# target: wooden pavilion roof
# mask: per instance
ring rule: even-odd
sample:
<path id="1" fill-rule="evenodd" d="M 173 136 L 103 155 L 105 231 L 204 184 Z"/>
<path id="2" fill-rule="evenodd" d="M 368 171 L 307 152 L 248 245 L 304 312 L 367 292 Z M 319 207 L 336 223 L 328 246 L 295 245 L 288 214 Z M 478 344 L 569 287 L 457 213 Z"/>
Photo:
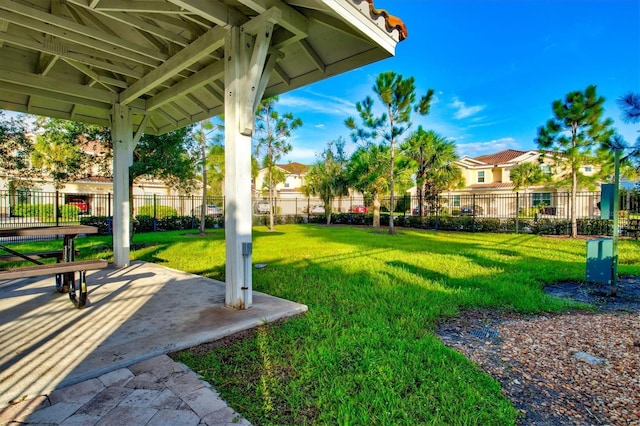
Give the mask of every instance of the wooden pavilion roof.
<path id="1" fill-rule="evenodd" d="M 266 72 L 262 82 L 265 96 L 277 95 L 393 55 L 397 42 L 407 36 L 403 22 L 383 10 L 376 10 L 372 0 L 0 0 L 0 108 L 9 110 L 109 126 L 111 106 L 118 103 L 132 108 L 134 129 L 153 134 L 161 134 L 222 113 L 224 105 L 225 36 L 231 27 L 239 27 L 249 43 L 270 38 L 269 51 L 256 53 L 266 55 Z M 263 28 L 273 28 L 268 35 Z"/>

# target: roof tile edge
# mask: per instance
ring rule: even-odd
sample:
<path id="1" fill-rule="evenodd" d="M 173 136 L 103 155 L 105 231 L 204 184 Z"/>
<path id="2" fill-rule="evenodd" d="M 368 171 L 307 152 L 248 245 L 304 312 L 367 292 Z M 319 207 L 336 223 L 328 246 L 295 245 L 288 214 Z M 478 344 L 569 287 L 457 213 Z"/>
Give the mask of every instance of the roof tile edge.
<path id="1" fill-rule="evenodd" d="M 366 0 L 369 4 L 369 9 L 371 14 L 375 16 L 383 16 L 389 28 L 395 28 L 399 31 L 400 37 L 399 41 L 402 41 L 408 37 L 408 33 L 407 28 L 403 21 L 399 18 L 390 14 L 384 9 L 376 9 L 374 5 L 374 0 Z"/>

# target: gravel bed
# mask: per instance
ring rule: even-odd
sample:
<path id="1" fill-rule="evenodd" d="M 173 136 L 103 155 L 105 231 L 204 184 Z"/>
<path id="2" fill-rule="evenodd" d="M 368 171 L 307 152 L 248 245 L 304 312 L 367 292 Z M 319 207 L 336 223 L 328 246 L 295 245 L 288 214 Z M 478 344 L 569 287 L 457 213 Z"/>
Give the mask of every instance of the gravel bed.
<path id="1" fill-rule="evenodd" d="M 626 287 L 624 297 L 603 297 L 601 292 L 590 291 L 573 283 L 555 284 L 553 292 L 561 288 L 567 298 L 572 296 L 571 288 L 575 289 L 581 301 L 594 304 L 600 308 L 600 312 L 578 311 L 554 315 L 527 316 L 484 311 L 465 312 L 459 317 L 440 325 L 437 331 L 444 343 L 460 352 L 501 383 L 504 393 L 522 414 L 519 425 L 640 425 L 640 282 L 639 277 L 628 277 L 620 283 Z"/>

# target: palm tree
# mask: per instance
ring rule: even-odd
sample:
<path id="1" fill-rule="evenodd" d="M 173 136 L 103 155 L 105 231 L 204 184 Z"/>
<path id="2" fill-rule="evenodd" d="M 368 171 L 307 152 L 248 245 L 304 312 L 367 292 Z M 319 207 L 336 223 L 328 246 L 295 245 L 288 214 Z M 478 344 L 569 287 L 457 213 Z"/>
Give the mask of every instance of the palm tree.
<path id="1" fill-rule="evenodd" d="M 327 147 L 320 157 L 319 161 L 311 167 L 306 177 L 306 181 L 305 192 L 307 196 L 310 194 L 317 195 L 322 199 L 325 207 L 326 224 L 329 225 L 331 221 L 332 208 L 334 198 L 348 195 L 348 185 L 345 167 L 346 163 L 344 152 L 345 141 L 339 138 L 336 142 L 328 142 Z M 336 148 L 334 152 L 333 147 L 334 143 Z"/>
<path id="2" fill-rule="evenodd" d="M 428 114 L 434 93 L 434 89 L 428 89 L 427 93 L 418 101 L 416 97 L 415 79 L 413 77 L 405 78 L 400 74 L 390 71 L 381 73 L 377 78 L 373 90 L 382 104 L 384 112 L 380 116 L 376 117 L 373 111 L 374 100 L 368 96 L 361 102 L 356 102 L 356 107 L 363 125 L 359 128 L 352 117 L 346 119 L 345 124 L 351 130 L 354 141 L 361 140 L 370 142 L 377 137 L 381 137 L 384 143 L 389 145 L 388 174 L 390 197 L 390 210 L 389 233 L 394 235 L 395 185 L 395 147 L 398 140 L 411 126 L 411 116 L 413 111 L 423 115 Z"/>
<path id="3" fill-rule="evenodd" d="M 380 145 L 370 143 L 361 146 L 353 153 L 347 167 L 347 172 L 348 180 L 354 188 L 366 195 L 370 195 L 373 200 L 373 228 L 380 228 L 380 219 L 381 195 L 388 191 L 390 187 L 390 165 L 388 161 L 390 147 L 387 145 Z"/>
<path id="4" fill-rule="evenodd" d="M 84 156 L 78 145 L 65 139 L 54 138 L 50 138 L 38 134 L 31 156 L 32 165 L 37 168 L 45 169 L 47 173 L 53 179 L 56 190 L 63 187 L 65 183 L 78 177 L 82 171 L 84 160 Z"/>
<path id="5" fill-rule="evenodd" d="M 524 188 L 527 211 L 529 207 L 529 202 L 527 197 L 528 187 L 539 184 L 545 179 L 545 175 L 542 170 L 539 164 L 528 162 L 523 162 L 510 169 L 510 179 L 514 185 L 514 191 Z"/>
<path id="6" fill-rule="evenodd" d="M 434 131 L 426 131 L 420 126 L 401 146 L 402 151 L 405 156 L 411 159 L 416 170 L 416 184 L 419 206 L 420 219 L 424 216 L 424 206 L 426 199 L 436 204 L 440 193 L 462 181 L 462 173 L 460 169 L 455 163 L 459 158 L 456 151 L 455 142 L 448 140 Z"/>

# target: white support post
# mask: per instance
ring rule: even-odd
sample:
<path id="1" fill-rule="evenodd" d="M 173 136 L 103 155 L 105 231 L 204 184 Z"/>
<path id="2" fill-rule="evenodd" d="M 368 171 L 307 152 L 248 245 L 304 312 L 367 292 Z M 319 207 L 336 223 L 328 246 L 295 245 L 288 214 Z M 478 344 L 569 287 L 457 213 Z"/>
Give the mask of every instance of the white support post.
<path id="1" fill-rule="evenodd" d="M 113 141 L 114 158 L 113 163 L 113 183 L 114 197 L 113 220 L 113 236 L 114 266 L 119 267 L 129 266 L 130 258 L 130 212 L 129 189 L 129 168 L 133 161 L 134 140 L 132 130 L 131 112 L 129 107 L 116 103 L 111 110 L 111 129 Z"/>
<path id="2" fill-rule="evenodd" d="M 226 294 L 225 305 L 237 309 L 246 309 L 252 306 L 252 256 L 251 252 L 252 236 L 251 179 L 251 136 L 241 134 L 241 123 L 246 123 L 249 117 L 244 116 L 243 91 L 247 90 L 246 75 L 251 52 L 241 46 L 240 28 L 230 27 L 225 40 L 225 191 Z"/>

